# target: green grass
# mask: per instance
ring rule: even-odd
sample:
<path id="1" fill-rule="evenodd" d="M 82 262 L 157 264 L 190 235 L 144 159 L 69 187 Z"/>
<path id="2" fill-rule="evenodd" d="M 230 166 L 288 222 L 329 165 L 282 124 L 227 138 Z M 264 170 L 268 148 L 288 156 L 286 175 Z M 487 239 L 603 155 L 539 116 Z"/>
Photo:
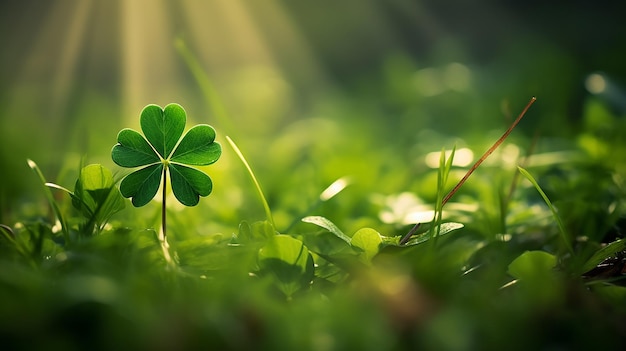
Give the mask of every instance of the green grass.
<path id="1" fill-rule="evenodd" d="M 481 134 L 443 126 L 426 128 L 414 116 L 458 106 L 448 121 L 462 121 L 470 99 L 454 94 L 422 101 L 423 106 L 394 95 L 377 100 L 365 92 L 347 98 L 338 93 L 320 98 L 319 105 L 291 120 L 265 121 L 272 134 L 254 133 L 247 124 L 237 128 L 237 140 L 210 169 L 214 185 L 212 195 L 190 208 L 167 201 L 168 247 L 159 238 L 162 203 L 153 201 L 140 208 L 115 206 L 111 191 L 117 190 L 119 169 L 108 158 L 116 136 L 88 159 L 116 175 L 86 187 L 86 173 L 69 166 L 74 160 L 69 153 L 56 167 L 39 167 L 31 160 L 23 177 L 32 177 L 30 196 L 4 197 L 0 245 L 0 343 L 8 349 L 108 349 L 112 348 L 157 349 L 441 350 L 526 349 L 613 349 L 626 340 L 623 274 L 625 202 L 623 120 L 591 97 L 581 134 L 559 139 L 544 130 L 534 152 L 524 162 L 524 181 L 514 175 L 530 140 L 531 121 L 510 136 L 451 198 L 443 197 L 469 168 L 458 164 L 460 147 L 480 152 L 493 143 L 502 130 L 489 122 L 500 116 L 485 116 Z M 178 46 L 199 83 L 220 124 L 234 126 L 226 105 L 186 47 Z M 454 147 L 456 151 L 433 167 L 424 161 L 431 152 Z M 390 124 L 383 114 L 390 109 L 411 111 Z M 542 99 L 528 114 L 543 115 L 542 108 L 551 103 Z M 424 224 L 404 242 L 400 240 L 422 218 Z M 381 90 L 393 94 L 386 78 L 381 80 Z M 499 202 L 510 188 L 515 189 L 503 207 Z M 82 193 L 83 207 L 73 199 Z M 603 127 L 594 123 L 601 114 Z M 486 101 L 485 105 L 499 105 L 499 101 Z"/>

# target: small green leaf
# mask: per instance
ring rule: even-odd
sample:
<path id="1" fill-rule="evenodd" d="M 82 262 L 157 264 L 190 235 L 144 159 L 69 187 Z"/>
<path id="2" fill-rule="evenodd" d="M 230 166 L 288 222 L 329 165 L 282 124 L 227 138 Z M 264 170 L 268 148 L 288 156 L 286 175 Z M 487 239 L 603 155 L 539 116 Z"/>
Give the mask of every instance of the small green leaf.
<path id="1" fill-rule="evenodd" d="M 270 222 L 265 220 L 255 222 L 250 225 L 251 231 L 251 238 L 255 239 L 259 239 L 263 240 L 268 239 L 278 234 L 278 233 Z"/>
<path id="2" fill-rule="evenodd" d="M 210 125 L 197 125 L 187 132 L 175 150 L 171 157 L 171 161 L 191 165 L 208 165 L 217 161 L 221 154 L 221 147 L 219 143 L 214 143 L 215 137 L 215 131 Z"/>
<path id="3" fill-rule="evenodd" d="M 99 164 L 93 164 L 82 168 L 78 179 L 76 183 L 74 193 L 71 194 L 73 206 L 80 211 L 89 219 L 89 223 L 95 224 L 99 227 L 103 225 L 114 214 L 124 209 L 125 205 L 124 199 L 115 185 L 111 171 Z"/>
<path id="4" fill-rule="evenodd" d="M 147 139 L 163 159 L 167 159 L 178 142 L 183 133 L 186 122 L 186 114 L 182 106 L 175 104 L 169 104 L 163 109 L 156 105 L 149 105 L 144 108 L 141 114 L 140 121 L 142 130 Z"/>
<path id="5" fill-rule="evenodd" d="M 353 236 L 351 241 L 351 245 L 356 248 L 362 250 L 361 256 L 364 262 L 370 262 L 374 256 L 378 254 L 382 243 L 382 239 L 380 234 L 373 229 L 369 228 L 362 228 L 357 231 Z"/>
<path id="6" fill-rule="evenodd" d="M 307 248 L 301 241 L 287 235 L 274 235 L 264 247 L 258 251 L 260 274 L 267 274 L 273 277 L 278 287 L 288 298 L 298 291 L 310 285 L 314 275 L 314 262 L 312 256 Z"/>
<path id="7" fill-rule="evenodd" d="M 543 251 L 526 251 L 515 259 L 508 267 L 508 271 L 510 275 L 517 279 L 526 280 L 533 280 L 540 279 L 549 275 L 552 274 L 553 268 L 556 266 L 557 260 L 555 256 Z"/>
<path id="8" fill-rule="evenodd" d="M 163 169 L 163 164 L 159 163 L 141 169 L 130 174 L 123 179 L 120 184 L 120 191 L 123 196 L 127 198 L 132 197 L 132 202 L 135 207 L 140 207 L 145 205 L 154 198 L 159 188 Z"/>
<path id="9" fill-rule="evenodd" d="M 123 167 L 137 167 L 159 162 L 159 158 L 143 136 L 137 132 L 131 129 L 124 129 L 119 132 L 117 139 L 118 143 L 112 148 L 112 158 L 115 163 Z"/>
<path id="10" fill-rule="evenodd" d="M 314 224 L 318 226 L 327 230 L 346 242 L 349 243 L 351 242 L 351 238 L 346 235 L 333 223 L 325 217 L 317 216 L 310 216 L 302 218 L 302 222 Z"/>
<path id="11" fill-rule="evenodd" d="M 238 243 L 247 243 L 260 241 L 264 241 L 276 235 L 277 233 L 273 226 L 266 220 L 262 221 L 258 221 L 251 224 L 244 220 L 240 223 L 237 238 Z"/>
<path id="12" fill-rule="evenodd" d="M 176 164 L 170 164 L 170 173 L 172 189 L 175 196 L 183 205 L 190 206 L 194 206 L 198 204 L 199 200 L 199 196 L 208 196 L 212 190 L 212 182 L 209 176 L 202 172 L 196 169 Z"/>
<path id="13" fill-rule="evenodd" d="M 83 189 L 88 191 L 90 190 L 105 189 L 110 187 L 114 185 L 113 177 L 111 171 L 99 164 L 92 164 L 86 166 L 82 168 L 79 176 Z"/>

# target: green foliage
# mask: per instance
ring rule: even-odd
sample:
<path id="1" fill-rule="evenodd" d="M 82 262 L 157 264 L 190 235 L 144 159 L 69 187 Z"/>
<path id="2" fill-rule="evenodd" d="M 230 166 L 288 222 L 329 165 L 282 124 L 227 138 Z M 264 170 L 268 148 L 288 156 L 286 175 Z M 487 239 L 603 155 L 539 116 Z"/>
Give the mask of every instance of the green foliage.
<path id="1" fill-rule="evenodd" d="M 366 263 L 369 263 L 379 252 L 383 241 L 381 236 L 378 232 L 373 229 L 369 228 L 360 229 L 352 236 L 350 244 L 351 244 L 353 248 L 360 250 L 359 258 Z"/>
<path id="2" fill-rule="evenodd" d="M 131 211 L 123 207 L 128 196 L 136 207 L 147 204 L 169 178 L 174 194 L 183 205 L 190 206 L 212 191 L 212 179 L 195 167 L 215 162 L 222 154 L 213 129 L 203 124 L 185 132 L 185 112 L 177 105 L 145 107 L 140 121 L 143 134 L 125 128 L 110 155 L 120 167 L 139 168 L 119 182 L 106 167 L 94 163 L 76 170 L 68 166 L 78 163 L 70 155 L 53 167 L 28 162 L 42 188 L 36 195 L 44 201 L 15 200 L 4 218 L 19 217 L 0 226 L 0 300 L 0 329 L 5 347 L 28 345 L 36 349 L 74 349 L 111 348 L 122 345 L 138 349 L 168 348 L 169 344 L 181 349 L 309 349 L 314 350 L 497 349 L 509 344 L 521 349 L 615 349 L 624 342 L 624 280 L 626 185 L 623 175 L 623 120 L 597 101 L 585 103 L 584 134 L 570 142 L 540 137 L 536 150 L 520 158 L 530 140 L 517 131 L 448 202 L 447 187 L 468 173 L 460 150 L 479 150 L 492 143 L 490 128 L 499 128 L 498 113 L 474 107 L 476 99 L 457 92 L 430 98 L 414 94 L 417 67 L 389 65 L 382 81 L 353 104 L 335 95 L 299 118 L 269 121 L 260 118 L 251 126 L 231 118 L 225 109 L 233 101 L 219 101 L 219 82 L 210 81 L 187 47 L 177 42 L 196 79 L 202 80 L 215 118 L 238 133 L 241 148 L 227 137 L 233 156 L 213 178 L 224 186 L 212 194 L 220 200 L 191 208 L 168 206 L 168 217 L 177 228 L 167 242 L 158 230 L 150 229 L 158 214 L 149 207 Z M 441 126 L 466 117 L 480 133 L 475 135 L 458 128 L 454 134 Z M 521 173 L 531 182 L 515 183 L 516 164 L 524 164 Z M 446 145 L 460 145 L 448 158 L 437 150 Z M 418 217 L 426 220 L 406 237 L 407 229 Z M 497 98 L 481 96 L 495 106 L 501 98 L 499 89 Z M 425 121 L 439 114 L 447 116 L 430 125 Z M 433 165 L 424 161 L 431 153 L 440 159 Z M 505 207 L 496 206 L 510 188 Z M 254 129 L 261 123 L 270 137 Z M 71 191 L 57 184 L 75 184 Z"/>
<path id="3" fill-rule="evenodd" d="M 53 210 L 56 217 L 61 227 L 64 239 L 66 243 L 70 243 L 70 238 L 68 226 L 65 219 L 56 202 L 53 195 L 48 187 L 49 183 L 46 180 L 41 171 L 35 162 L 29 159 L 27 160 L 28 164 L 31 169 L 37 176 L 41 183 L 44 188 L 44 193 L 47 199 L 49 204 Z"/>
<path id="4" fill-rule="evenodd" d="M 267 221 L 273 226 L 274 224 L 273 219 L 269 205 L 266 200 L 260 185 L 252 169 L 240 150 L 235 143 L 231 138 L 227 136 L 227 140 L 233 149 L 240 160 L 246 168 L 247 172 L 254 184 L 256 190 L 263 205 L 265 212 Z"/>
<path id="5" fill-rule="evenodd" d="M 237 240 L 242 243 L 252 243 L 267 240 L 277 234 L 277 233 L 271 223 L 267 221 L 261 221 L 255 222 L 251 224 L 246 221 L 242 221 L 239 226 L 239 231 L 237 236 Z"/>
<path id="6" fill-rule="evenodd" d="M 103 226 L 108 222 L 111 216 L 125 208 L 125 202 L 115 184 L 111 171 L 98 164 L 92 164 L 81 169 L 79 177 L 74 188 L 74 192 L 70 194 L 72 197 L 72 205 L 83 214 L 88 221 L 85 225 L 87 231 L 94 227 L 97 232 L 102 230 Z"/>
<path id="7" fill-rule="evenodd" d="M 610 257 L 625 250 L 626 250 L 626 239 L 619 239 L 599 249 L 590 257 L 587 260 L 578 271 L 577 273 L 582 274 L 587 272 L 591 270 L 601 263 L 601 262 Z"/>
<path id="8" fill-rule="evenodd" d="M 566 231 L 564 226 L 558 213 L 556 209 L 545 193 L 537 182 L 531 174 L 527 171 L 521 167 L 518 167 L 519 171 L 529 180 L 540 194 L 550 209 L 557 224 L 558 224 L 559 232 L 560 233 L 563 245 L 569 252 L 573 254 L 573 249 L 570 242 L 570 237 Z"/>
<path id="9" fill-rule="evenodd" d="M 289 298 L 298 291 L 310 285 L 314 275 L 314 263 L 313 258 L 306 246 L 300 241 L 289 236 L 285 235 L 274 235 L 259 251 L 259 272 L 261 275 L 268 274 L 274 277 L 275 282 L 281 291 Z"/>
<path id="10" fill-rule="evenodd" d="M 515 259 L 508 267 L 508 271 L 510 275 L 517 279 L 526 280 L 531 280 L 543 277 L 551 272 L 556 267 L 557 259 L 555 256 L 543 251 L 527 251 Z"/>
<path id="11" fill-rule="evenodd" d="M 306 223 L 310 223 L 318 226 L 333 234 L 335 238 L 340 240 L 331 240 L 324 236 L 325 232 L 307 235 L 305 241 L 311 243 L 312 250 L 317 254 L 332 262 L 342 261 L 343 267 L 353 265 L 357 265 L 356 261 L 366 264 L 370 264 L 373 258 L 384 248 L 389 247 L 407 248 L 427 242 L 432 236 L 432 231 L 423 232 L 413 236 L 410 240 L 405 243 L 401 243 L 401 236 L 395 236 L 391 237 L 382 235 L 377 231 L 371 228 L 362 228 L 357 231 L 350 237 L 345 234 L 331 221 L 324 217 L 318 216 L 307 216 L 301 220 Z M 436 231 L 437 235 L 445 235 L 464 227 L 462 223 L 447 222 L 449 223 L 441 223 Z"/>
<path id="12" fill-rule="evenodd" d="M 111 171 L 99 164 L 94 164 L 83 167 L 80 171 L 73 192 L 55 183 L 46 182 L 38 168 L 34 162 L 29 160 L 31 167 L 44 183 L 47 188 L 54 189 L 60 190 L 68 194 L 72 200 L 73 207 L 81 213 L 85 220 L 80 226 L 77 231 L 79 235 L 88 236 L 100 233 L 112 216 L 125 208 L 125 204 L 124 200 L 115 184 Z M 62 231 L 66 234 L 65 241 L 69 244 L 70 232 L 70 228 L 55 199 L 50 192 L 49 200 L 49 201 L 57 216 L 62 224 Z"/>
<path id="13" fill-rule="evenodd" d="M 336 225 L 326 218 L 319 216 L 308 216 L 302 219 L 303 222 L 308 223 L 314 224 L 325 229 L 350 245 L 351 238 L 345 235 Z"/>
<path id="14" fill-rule="evenodd" d="M 430 234 L 433 239 L 432 242 L 433 248 L 436 244 L 437 238 L 440 234 L 441 226 L 444 201 L 444 191 L 450 172 L 456 149 L 456 145 L 452 150 L 452 151 L 448 159 L 446 159 L 445 149 L 441 151 L 437 176 L 437 192 L 435 212 L 435 217 L 433 221 L 434 226 L 431 226 Z"/>
<path id="15" fill-rule="evenodd" d="M 146 205 L 156 195 L 162 179 L 168 170 L 171 178 L 171 184 L 174 195 L 185 206 L 196 206 L 200 196 L 208 196 L 212 190 L 212 179 L 203 172 L 187 165 L 199 166 L 212 164 L 218 160 L 221 154 L 221 147 L 215 140 L 215 131 L 211 126 L 204 124 L 194 126 L 183 136 L 186 120 L 185 110 L 179 104 L 169 104 L 163 109 L 156 105 L 147 105 L 141 113 L 140 124 L 145 137 L 130 128 L 120 131 L 117 138 L 118 142 L 113 148 L 111 154 L 113 161 L 120 166 L 129 168 L 142 167 L 125 177 L 120 184 L 120 191 L 124 197 L 131 198 L 134 206 L 139 207 Z"/>
<path id="16" fill-rule="evenodd" d="M 385 242 L 390 245 L 399 246 L 411 246 L 418 245 L 424 243 L 428 241 L 432 238 L 432 231 L 429 229 L 428 231 L 412 236 L 412 238 L 405 243 L 400 245 L 399 241 L 400 237 L 398 236 L 391 238 L 385 238 Z M 435 231 L 437 237 L 443 236 L 449 234 L 454 231 L 462 228 L 465 226 L 461 223 L 455 222 L 447 222 L 443 223 L 440 223 L 434 231 Z"/>

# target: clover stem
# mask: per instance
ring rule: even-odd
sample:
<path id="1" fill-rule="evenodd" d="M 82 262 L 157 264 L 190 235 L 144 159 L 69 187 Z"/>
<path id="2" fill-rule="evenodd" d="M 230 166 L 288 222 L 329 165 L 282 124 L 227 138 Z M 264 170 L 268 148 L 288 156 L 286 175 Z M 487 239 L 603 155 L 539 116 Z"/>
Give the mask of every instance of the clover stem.
<path id="1" fill-rule="evenodd" d="M 163 172 L 162 177 L 163 181 L 162 186 L 162 210 L 161 214 L 162 216 L 161 237 L 159 238 L 161 246 L 165 260 L 170 267 L 174 266 L 174 262 L 169 252 L 169 245 L 167 241 L 166 234 L 166 225 L 167 227 L 166 218 L 166 206 L 167 172 L 168 164 L 166 160 L 163 168 Z"/>
<path id="2" fill-rule="evenodd" d="M 165 165 L 163 168 L 162 180 L 163 178 L 162 189 L 162 214 L 161 212 L 162 218 L 162 227 L 163 239 L 165 242 L 166 236 L 166 193 L 167 179 L 166 175 L 167 171 L 167 167 Z"/>

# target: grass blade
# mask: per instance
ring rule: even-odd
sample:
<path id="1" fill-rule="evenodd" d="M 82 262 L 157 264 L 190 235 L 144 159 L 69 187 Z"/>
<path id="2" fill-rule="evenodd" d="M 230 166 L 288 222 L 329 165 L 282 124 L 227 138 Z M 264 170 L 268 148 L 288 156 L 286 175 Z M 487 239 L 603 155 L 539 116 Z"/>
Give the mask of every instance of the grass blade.
<path id="1" fill-rule="evenodd" d="M 621 239 L 611 243 L 595 252 L 582 266 L 578 273 L 582 274 L 588 272 L 595 268 L 599 264 L 606 259 L 611 256 L 626 249 L 626 239 Z"/>
<path id="2" fill-rule="evenodd" d="M 523 168 L 518 166 L 520 173 L 526 177 L 533 185 L 539 193 L 546 203 L 550 209 L 557 223 L 562 240 L 565 246 L 570 253 L 574 255 L 574 252 L 570 242 L 569 241 L 569 236 L 566 231 L 563 223 L 555 208 L 545 193 L 534 178 L 528 171 Z"/>
<path id="3" fill-rule="evenodd" d="M 27 162 L 29 166 L 38 177 L 43 187 L 45 196 L 49 203 L 55 215 L 61 226 L 61 229 L 66 245 L 70 243 L 70 239 L 69 232 L 67 225 L 63 216 L 59 208 L 49 187 L 50 183 L 46 182 L 46 180 L 41 171 L 35 162 L 29 159 L 28 158 Z"/>
<path id="4" fill-rule="evenodd" d="M 259 183 L 256 178 L 253 171 L 240 150 L 232 139 L 228 136 L 225 136 L 228 142 L 246 168 L 254 184 L 259 196 L 264 208 L 268 222 L 274 227 L 274 223 L 270 208 L 261 188 Z"/>
<path id="5" fill-rule="evenodd" d="M 443 207 L 445 199 L 443 197 L 445 185 L 446 185 L 453 161 L 456 150 L 456 145 L 452 150 L 450 156 L 446 161 L 445 150 L 441 152 L 438 174 L 438 181 L 437 196 L 435 214 L 432 225 L 429 230 L 430 236 L 433 240 L 431 241 L 434 248 L 436 245 L 437 239 L 440 233 L 442 220 Z"/>

